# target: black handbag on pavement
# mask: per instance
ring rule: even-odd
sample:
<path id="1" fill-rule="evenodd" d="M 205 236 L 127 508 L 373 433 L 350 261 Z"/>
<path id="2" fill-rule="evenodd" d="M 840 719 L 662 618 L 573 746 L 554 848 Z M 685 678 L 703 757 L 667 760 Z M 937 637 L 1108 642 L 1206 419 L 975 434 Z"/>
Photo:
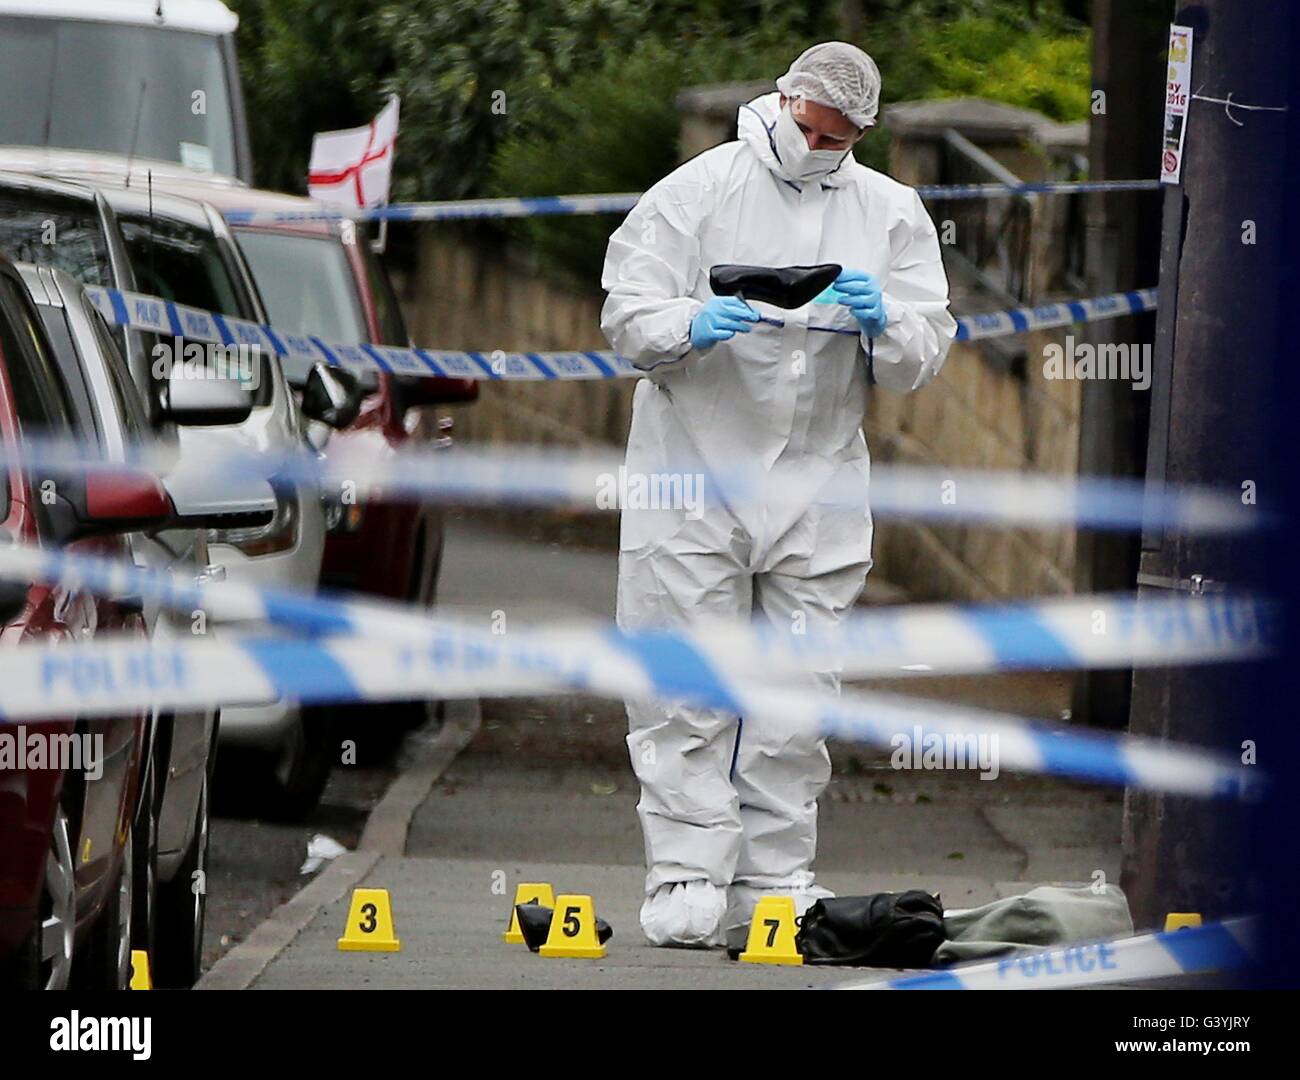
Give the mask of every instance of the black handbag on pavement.
<path id="1" fill-rule="evenodd" d="M 816 901 L 803 916 L 796 937 L 796 947 L 808 964 L 839 964 L 896 968 L 922 968 L 931 966 L 933 953 L 945 939 L 942 904 L 939 898 L 919 889 L 898 893 L 879 893 L 867 896 L 830 898 Z"/>

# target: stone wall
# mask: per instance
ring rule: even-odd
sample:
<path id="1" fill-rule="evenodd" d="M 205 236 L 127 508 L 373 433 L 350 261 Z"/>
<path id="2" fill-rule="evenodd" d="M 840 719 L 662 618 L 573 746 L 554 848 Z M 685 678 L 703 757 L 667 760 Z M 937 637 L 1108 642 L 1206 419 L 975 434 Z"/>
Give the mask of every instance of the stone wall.
<path id="1" fill-rule="evenodd" d="M 608 350 L 598 325 L 602 294 L 565 289 L 537 275 L 502 243 L 485 239 L 482 233 L 453 226 L 426 227 L 421 232 L 418 272 L 408 286 L 406 308 L 409 329 L 416 343 L 438 348 L 465 350 Z M 457 440 L 568 445 L 599 443 L 622 444 L 626 441 L 633 385 L 630 380 L 590 381 L 544 384 L 483 382 L 477 403 L 454 410 Z"/>
<path id="2" fill-rule="evenodd" d="M 1077 383 L 1044 380 L 1041 364 L 1029 363 L 1023 379 L 988 361 L 978 348 L 954 343 L 941 374 L 930 386 L 909 395 L 877 390 L 870 402 L 866 430 L 875 465 L 891 462 L 971 469 L 1012 469 L 1072 475 L 1077 463 L 1079 400 Z M 1073 531 L 1016 530 L 978 526 L 942 527 L 880 517 L 875 540 L 876 570 L 917 599 L 981 599 L 1070 593 L 1074 553 Z M 1039 355 L 1049 335 L 1031 335 L 1029 356 Z M 959 505 L 964 495 L 959 484 L 953 495 Z"/>

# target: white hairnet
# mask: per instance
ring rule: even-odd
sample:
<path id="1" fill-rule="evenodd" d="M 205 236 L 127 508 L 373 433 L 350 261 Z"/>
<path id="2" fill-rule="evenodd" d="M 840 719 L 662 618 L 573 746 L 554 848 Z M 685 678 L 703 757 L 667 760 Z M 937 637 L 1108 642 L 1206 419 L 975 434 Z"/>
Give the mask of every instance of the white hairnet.
<path id="1" fill-rule="evenodd" d="M 803 52 L 791 65 L 787 73 L 776 80 L 777 89 L 788 98 L 799 97 L 840 111 L 859 128 L 865 128 L 877 115 L 882 80 L 875 62 L 864 51 L 849 43 L 833 41 L 815 45 Z"/>

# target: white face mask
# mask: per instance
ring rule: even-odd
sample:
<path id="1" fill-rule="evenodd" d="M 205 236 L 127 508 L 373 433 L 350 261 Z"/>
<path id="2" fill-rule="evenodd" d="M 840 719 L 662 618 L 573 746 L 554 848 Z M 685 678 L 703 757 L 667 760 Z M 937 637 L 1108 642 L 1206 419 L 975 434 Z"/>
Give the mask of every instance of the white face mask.
<path id="1" fill-rule="evenodd" d="M 804 133 L 798 127 L 788 105 L 781 110 L 774 127 L 773 140 L 776 153 L 784 170 L 792 181 L 812 181 L 827 175 L 839 166 L 850 151 L 810 150 Z"/>

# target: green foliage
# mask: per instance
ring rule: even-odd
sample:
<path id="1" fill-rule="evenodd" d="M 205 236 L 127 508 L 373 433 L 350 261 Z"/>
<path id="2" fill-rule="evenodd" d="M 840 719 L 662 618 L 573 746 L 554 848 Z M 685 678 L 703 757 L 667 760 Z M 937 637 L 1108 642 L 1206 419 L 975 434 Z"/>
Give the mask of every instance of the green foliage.
<path id="1" fill-rule="evenodd" d="M 381 85 L 392 75 L 392 55 L 368 22 L 369 4 L 355 0 L 227 0 L 241 18 L 237 39 L 258 184 L 273 189 L 304 193 L 312 134 L 316 132 L 356 126 L 368 122 L 380 110 L 386 97 Z"/>
<path id="2" fill-rule="evenodd" d="M 393 51 L 395 69 L 388 86 L 403 97 L 400 192 L 404 197 L 457 198 L 481 193 L 493 148 L 518 130 L 517 106 L 531 96 L 555 92 L 574 72 L 589 69 L 604 57 L 624 50 L 645 30 L 646 12 L 633 0 L 498 0 L 488 5 L 472 0 L 411 0 L 382 4 L 374 20 L 380 36 Z"/>
<path id="3" fill-rule="evenodd" d="M 680 89 L 710 83 L 776 77 L 803 48 L 830 36 L 824 26 L 810 29 L 769 19 L 765 24 L 740 34 L 696 21 L 666 40 L 642 39 L 629 54 L 607 61 L 600 69 L 532 96 L 514 134 L 504 139 L 492 157 L 489 192 L 500 196 L 643 190 L 675 167 L 679 118 L 674 100 Z M 860 42 L 880 64 L 887 102 L 939 96 L 977 95 L 1039 110 L 1060 121 L 1087 117 L 1090 91 L 1090 46 L 1087 31 L 1044 4 L 1037 20 L 1028 20 L 1026 5 L 1005 0 L 983 3 L 920 0 L 880 6 Z M 597 279 L 612 218 L 538 218 L 508 226 L 510 233 L 526 239 L 543 271 L 588 282 Z M 858 160 L 882 171 L 887 165 L 889 132 L 878 126 L 854 148 Z"/>
<path id="4" fill-rule="evenodd" d="M 392 91 L 402 97 L 402 127 L 396 164 L 395 197 L 402 200 L 643 190 L 676 165 L 679 118 L 674 99 L 683 88 L 715 82 L 776 77 L 803 47 L 836 36 L 857 40 L 880 63 L 887 102 L 933 96 L 978 95 L 1040 110 L 1059 121 L 1083 118 L 1089 110 L 1089 41 L 1086 28 L 1065 13 L 1082 8 L 1078 0 L 865 0 L 832 7 L 779 0 L 311 0 L 229 0 L 241 16 L 239 42 L 259 183 L 288 190 L 303 191 L 312 132 L 364 124 Z M 598 272 L 611 217 L 525 220 L 507 228 L 530 244 L 547 269 L 591 281 Z M 878 169 L 886 165 L 888 134 L 879 128 L 857 145 L 857 158 Z M 858 8 L 861 33 L 844 30 L 832 12 Z"/>
<path id="5" fill-rule="evenodd" d="M 563 88 L 533 97 L 519 120 L 518 134 L 504 141 L 493 156 L 488 191 L 501 195 L 541 195 L 642 190 L 677 166 L 680 119 L 674 100 L 680 91 L 691 85 L 766 77 L 773 65 L 787 63 L 790 50 L 806 46 L 770 28 L 729 38 L 709 34 L 673 45 L 648 37 L 627 54 L 575 79 Z M 511 233 L 528 239 L 545 268 L 589 282 L 598 276 L 612 217 L 534 218 L 507 227 Z"/>
<path id="6" fill-rule="evenodd" d="M 942 24 L 916 43 L 916 55 L 928 71 L 934 96 L 978 96 L 1037 110 L 1058 121 L 1085 120 L 1089 114 L 1091 61 L 1089 36 L 1085 33 L 1055 34 L 1037 27 L 1013 34 L 1002 19 L 968 16 Z"/>

